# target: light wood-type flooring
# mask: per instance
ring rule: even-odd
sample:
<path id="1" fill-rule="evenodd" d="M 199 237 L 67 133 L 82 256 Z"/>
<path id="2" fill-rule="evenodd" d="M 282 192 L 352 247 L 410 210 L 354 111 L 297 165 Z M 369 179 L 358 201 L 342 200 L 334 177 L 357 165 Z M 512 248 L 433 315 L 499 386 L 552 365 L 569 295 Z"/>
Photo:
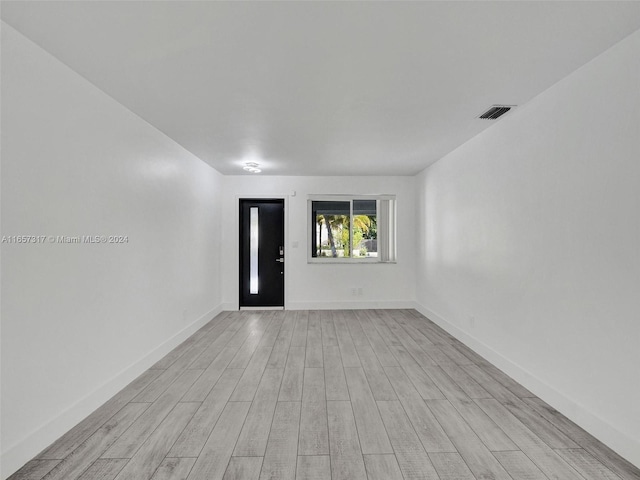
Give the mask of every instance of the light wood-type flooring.
<path id="1" fill-rule="evenodd" d="M 473 480 L 542 479 L 579 480 L 640 479 L 640 471 L 433 323 L 413 310 L 361 310 L 357 311 L 302 311 L 226 312 L 219 315 L 10 478 L 37 480 L 228 480 L 237 479 L 380 480 L 409 479 Z"/>

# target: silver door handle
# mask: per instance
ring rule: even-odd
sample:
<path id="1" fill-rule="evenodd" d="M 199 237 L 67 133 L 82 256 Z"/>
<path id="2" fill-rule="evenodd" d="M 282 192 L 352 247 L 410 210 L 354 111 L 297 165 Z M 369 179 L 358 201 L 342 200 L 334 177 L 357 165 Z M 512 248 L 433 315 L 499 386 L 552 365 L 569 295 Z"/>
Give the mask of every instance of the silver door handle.
<path id="1" fill-rule="evenodd" d="M 282 256 L 281 258 L 277 258 L 276 261 L 277 262 L 279 262 L 284 263 L 284 259 Z"/>

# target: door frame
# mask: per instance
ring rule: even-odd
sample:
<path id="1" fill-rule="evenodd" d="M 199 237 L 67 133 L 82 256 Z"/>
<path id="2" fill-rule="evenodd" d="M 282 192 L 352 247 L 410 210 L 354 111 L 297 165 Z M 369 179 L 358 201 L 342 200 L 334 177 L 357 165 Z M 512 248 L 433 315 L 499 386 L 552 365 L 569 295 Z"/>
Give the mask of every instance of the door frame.
<path id="1" fill-rule="evenodd" d="M 240 253 L 240 200 L 284 200 L 284 256 L 285 260 L 284 265 L 284 310 L 288 310 L 288 297 L 289 273 L 290 271 L 288 257 L 289 259 L 289 199 L 290 195 L 284 194 L 235 194 L 234 217 L 234 226 L 235 230 L 234 237 L 234 241 L 236 252 L 235 259 L 236 283 L 237 287 L 234 294 L 235 310 L 240 310 L 240 283 L 239 279 Z"/>

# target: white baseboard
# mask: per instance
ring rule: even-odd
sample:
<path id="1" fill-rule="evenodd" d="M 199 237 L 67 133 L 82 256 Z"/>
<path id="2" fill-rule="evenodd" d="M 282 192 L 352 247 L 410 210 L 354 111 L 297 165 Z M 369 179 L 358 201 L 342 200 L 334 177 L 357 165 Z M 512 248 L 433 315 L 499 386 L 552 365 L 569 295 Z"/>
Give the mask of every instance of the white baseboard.
<path id="1" fill-rule="evenodd" d="M 123 370 L 49 421 L 40 427 L 26 435 L 22 440 L 3 451 L 0 460 L 1 469 L 0 476 L 3 480 L 7 478 L 65 433 L 98 408 L 122 389 L 217 315 L 223 311 L 222 306 L 219 305 L 199 318 L 131 365 Z"/>
<path id="2" fill-rule="evenodd" d="M 416 305 L 414 301 L 410 301 L 365 301 L 343 302 L 287 302 L 286 309 L 289 310 L 341 310 L 364 309 L 400 309 L 415 308 Z"/>
<path id="3" fill-rule="evenodd" d="M 620 431 L 605 420 L 596 415 L 585 407 L 565 395 L 559 390 L 532 374 L 524 368 L 505 357 L 481 341 L 447 321 L 441 316 L 423 305 L 416 303 L 414 308 L 435 323 L 500 369 L 551 406 L 609 447 L 631 463 L 640 468 L 640 441 Z"/>
<path id="4" fill-rule="evenodd" d="M 285 302 L 285 310 L 343 310 L 366 309 L 413 309 L 417 307 L 415 301 L 409 300 L 404 301 L 365 301 L 331 302 L 325 302 L 305 301 Z M 223 303 L 221 307 L 223 311 L 236 311 L 240 309 L 237 303 L 226 302 L 228 303 Z M 255 307 L 259 310 L 264 310 L 264 308 Z"/>

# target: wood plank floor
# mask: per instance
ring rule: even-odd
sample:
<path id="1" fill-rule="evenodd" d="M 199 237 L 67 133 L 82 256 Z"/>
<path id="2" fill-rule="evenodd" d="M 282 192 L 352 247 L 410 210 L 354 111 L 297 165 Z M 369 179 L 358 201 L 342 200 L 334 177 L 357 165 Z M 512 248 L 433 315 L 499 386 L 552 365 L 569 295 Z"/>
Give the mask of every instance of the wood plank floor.
<path id="1" fill-rule="evenodd" d="M 359 480 L 429 479 L 454 480 L 528 480 L 543 479 L 574 480 L 640 479 L 640 471 L 444 331 L 414 310 L 364 310 L 356 311 L 264 311 L 223 312 L 15 474 L 10 480 L 263 480 L 270 479 Z"/>

